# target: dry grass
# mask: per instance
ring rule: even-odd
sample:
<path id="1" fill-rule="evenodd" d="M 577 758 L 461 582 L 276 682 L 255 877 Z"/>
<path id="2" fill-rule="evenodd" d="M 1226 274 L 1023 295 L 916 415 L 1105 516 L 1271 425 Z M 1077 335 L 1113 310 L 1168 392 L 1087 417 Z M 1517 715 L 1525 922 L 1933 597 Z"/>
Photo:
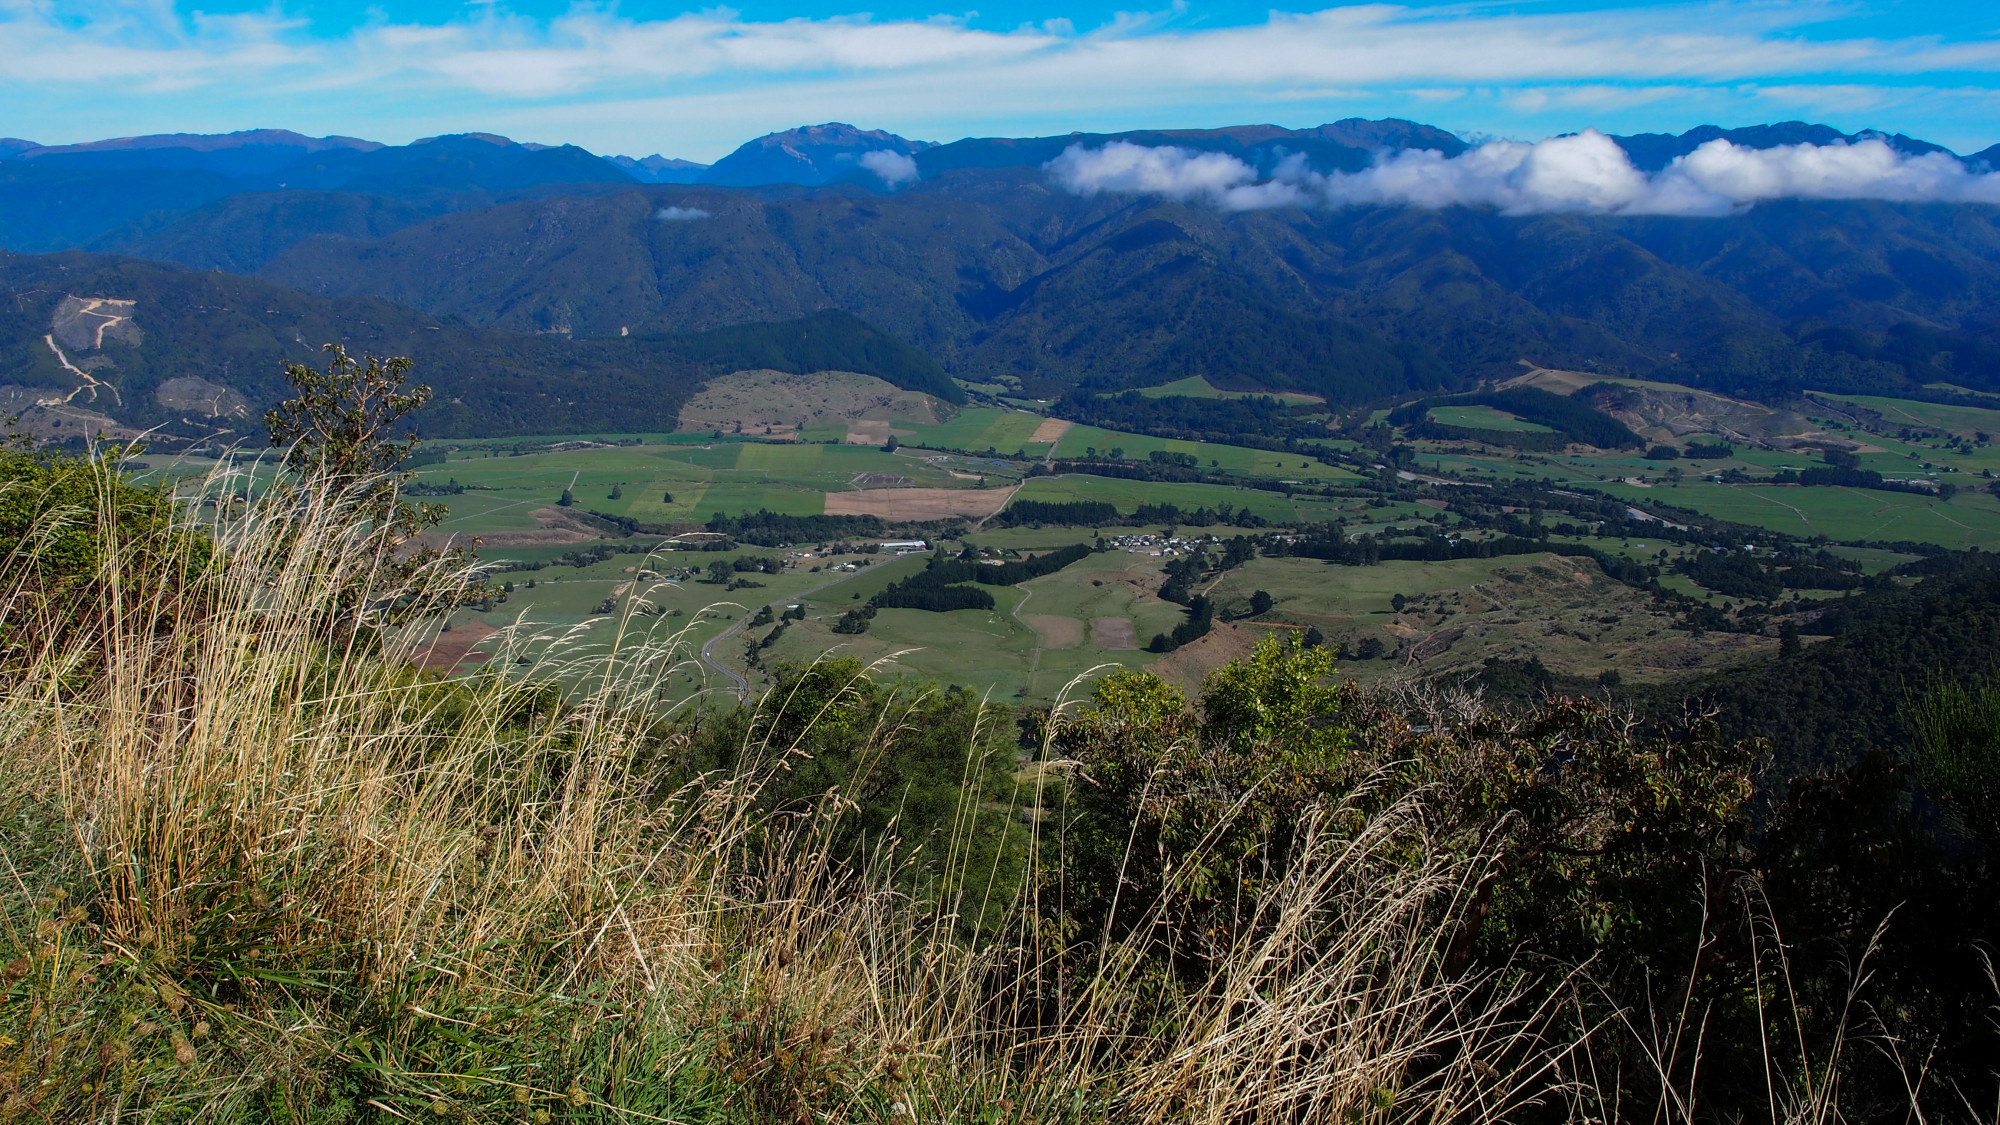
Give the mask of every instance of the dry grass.
<path id="1" fill-rule="evenodd" d="M 953 899 L 927 910 L 899 891 L 893 845 L 860 869 L 833 863 L 823 843 L 847 796 L 786 819 L 756 815 L 758 787 L 797 747 L 749 746 L 736 773 L 685 776 L 669 768 L 688 743 L 658 691 L 689 650 L 629 609 L 522 665 L 505 638 L 490 672 L 447 683 L 413 670 L 422 632 L 370 628 L 392 590 L 345 600 L 380 574 L 381 540 L 358 531 L 340 497 L 308 493 L 204 528 L 220 547 L 183 596 L 171 596 L 133 544 L 108 543 L 100 579 L 107 630 L 37 651 L 0 700 L 5 762 L 7 999 L 0 1006 L 0 1119 L 379 1120 L 885 1121 L 1474 1122 L 1505 1119 L 1551 1081 L 1550 1013 L 1520 996 L 1523 977 L 1453 978 L 1438 944 L 1483 867 L 1431 843 L 1423 794 L 1398 803 L 1358 834 L 1305 828 L 1308 861 L 1257 905 L 1262 920 L 1205 985 L 1172 997 L 1167 1024 L 1143 1019 L 1133 997 L 1158 990 L 1142 949 L 1110 942 L 1050 1006 L 1008 974 L 1046 958 L 1033 892 L 995 939 L 972 944 L 956 915 L 984 915 L 982 872 L 959 870 Z M 993 802 L 973 793 L 951 847 L 964 853 Z M 26 626 L 27 603 L 5 603 L 0 627 Z M 1348 824 L 1354 809 L 1328 805 L 1323 822 Z"/>

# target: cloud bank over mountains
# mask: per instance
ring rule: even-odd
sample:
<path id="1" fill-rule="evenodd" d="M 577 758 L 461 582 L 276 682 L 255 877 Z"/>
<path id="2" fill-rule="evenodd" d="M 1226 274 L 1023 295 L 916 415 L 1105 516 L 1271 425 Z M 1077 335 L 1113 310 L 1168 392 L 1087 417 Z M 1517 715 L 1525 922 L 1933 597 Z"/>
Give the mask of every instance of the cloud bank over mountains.
<path id="1" fill-rule="evenodd" d="M 1096 149 L 1073 145 L 1046 166 L 1053 181 L 1072 193 L 1150 195 L 1237 211 L 1293 206 L 1489 207 L 1513 215 L 1565 212 L 1629 215 L 1718 216 L 1777 199 L 1869 199 L 1903 202 L 2000 202 L 2000 173 L 1975 172 L 1943 152 L 1909 156 L 1874 138 L 1851 144 L 1798 144 L 1758 150 L 1715 139 L 1650 175 L 1634 166 L 1624 149 L 1602 132 L 1588 130 L 1532 143 L 1494 140 L 1453 157 L 1422 148 L 1384 154 L 1363 171 L 1322 173 L 1308 167 L 1302 155 L 1288 156 L 1266 175 L 1232 155 L 1116 142 Z"/>

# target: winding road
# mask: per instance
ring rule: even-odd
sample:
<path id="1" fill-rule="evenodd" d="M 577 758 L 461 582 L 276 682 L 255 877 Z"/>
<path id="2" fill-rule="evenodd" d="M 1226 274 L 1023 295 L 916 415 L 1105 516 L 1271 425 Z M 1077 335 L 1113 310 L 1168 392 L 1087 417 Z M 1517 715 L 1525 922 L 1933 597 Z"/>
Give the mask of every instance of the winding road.
<path id="1" fill-rule="evenodd" d="M 746 699 L 749 692 L 749 684 L 746 678 L 721 664 L 713 657 L 712 652 L 716 645 L 743 630 L 750 620 L 751 614 L 747 613 L 744 617 L 705 643 L 700 650 L 700 659 L 707 666 L 732 681 L 734 690 L 740 701 Z M 876 568 L 869 567 L 787 596 L 788 601 L 802 602 L 806 597 L 871 572 Z"/>

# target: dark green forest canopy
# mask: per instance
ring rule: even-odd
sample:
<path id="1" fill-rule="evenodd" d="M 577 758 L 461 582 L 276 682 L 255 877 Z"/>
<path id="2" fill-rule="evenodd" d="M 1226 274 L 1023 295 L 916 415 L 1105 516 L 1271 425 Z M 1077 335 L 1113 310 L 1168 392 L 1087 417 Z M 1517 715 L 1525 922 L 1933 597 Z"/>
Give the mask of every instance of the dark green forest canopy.
<path id="1" fill-rule="evenodd" d="M 66 253 L 33 257 L 0 254 L 0 285 L 12 299 L 0 304 L 0 384 L 69 390 L 77 383 L 45 341 L 57 308 L 70 296 L 132 300 L 138 339 L 111 334 L 90 356 L 110 363 L 97 376 L 117 386 L 117 397 L 89 405 L 135 426 L 189 429 L 186 413 L 163 404 L 157 392 L 169 380 L 192 378 L 237 392 L 246 402 L 243 418 L 253 417 L 285 393 L 280 373 L 286 362 L 316 362 L 320 343 L 340 342 L 354 355 L 409 356 L 421 380 L 436 391 L 435 402 L 411 420 L 428 437 L 673 430 L 681 404 L 710 377 L 748 366 L 792 372 L 845 369 L 955 400 L 963 396 L 929 357 L 849 314 L 832 309 L 795 321 L 741 324 L 712 333 L 572 339 L 473 326 L 454 318 L 436 319 L 375 297 L 320 297 L 256 279 L 99 255 Z M 199 432 L 242 422 L 227 417 L 193 424 Z"/>
<path id="2" fill-rule="evenodd" d="M 849 369 L 956 401 L 955 375 L 977 383 L 1010 376 L 1036 398 L 1154 386 L 1197 374 L 1227 389 L 1307 392 L 1339 405 L 1448 391 L 1521 373 L 1521 363 L 1672 381 L 1771 402 L 1813 390 L 1938 396 L 1937 384 L 1999 391 L 2000 329 L 1986 312 L 2000 296 L 2000 225 L 1995 208 L 1837 201 L 1770 204 L 1727 218 L 1637 220 L 1366 208 L 1222 215 L 1205 206 L 1030 190 L 1018 171 L 960 172 L 887 199 L 843 189 L 766 193 L 602 183 L 524 199 L 468 198 L 464 208 L 426 218 L 406 202 L 325 190 L 281 206 L 283 192 L 189 206 L 185 223 L 159 215 L 129 245 L 208 267 L 223 263 L 293 289 L 266 288 L 238 275 L 173 273 L 176 285 L 204 292 L 182 316 L 134 273 L 166 267 L 77 253 L 0 259 L 0 281 L 33 305 L 37 293 L 140 297 L 149 342 L 120 369 L 134 390 L 122 408 L 137 425 L 169 420 L 150 393 L 164 379 L 192 374 L 233 387 L 264 406 L 281 353 L 333 340 L 357 354 L 411 354 L 442 392 L 425 426 L 442 435 L 658 428 L 708 368 Z M 48 331 L 40 310 L 0 341 L 0 378 L 25 387 L 63 385 L 56 361 L 17 346 Z M 1216 427 L 1162 414 L 1147 432 L 1250 434 L 1245 418 Z M 559 251 L 522 273 L 517 248 L 561 228 Z M 707 217 L 665 224 L 655 213 L 675 206 Z M 247 226 L 288 244 L 251 251 Z M 304 308 L 327 297 L 397 302 Z M 483 395 L 444 393 L 453 375 Z"/>

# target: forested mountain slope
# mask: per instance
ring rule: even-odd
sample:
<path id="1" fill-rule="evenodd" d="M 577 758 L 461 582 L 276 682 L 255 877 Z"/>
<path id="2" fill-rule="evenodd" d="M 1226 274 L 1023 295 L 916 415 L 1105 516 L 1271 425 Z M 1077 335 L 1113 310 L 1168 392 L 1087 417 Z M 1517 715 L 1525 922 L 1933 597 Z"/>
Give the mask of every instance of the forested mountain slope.
<path id="1" fill-rule="evenodd" d="M 0 403 L 11 414 L 36 402 L 55 401 L 137 428 L 161 427 L 168 436 L 198 437 L 221 430 L 260 436 L 262 410 L 283 397 L 285 362 L 320 362 L 319 345 L 339 342 L 352 354 L 408 355 L 437 399 L 416 421 L 429 435 L 671 430 L 684 398 L 715 374 L 749 367 L 796 371 L 839 369 L 877 375 L 899 386 L 955 398 L 959 393 L 930 358 L 844 312 L 829 309 L 802 321 L 740 324 L 717 332 L 572 340 L 560 335 L 527 335 L 430 317 L 376 297 L 320 297 L 254 278 L 81 253 L 24 256 L 0 254 Z"/>
<path id="2" fill-rule="evenodd" d="M 1724 218 L 1513 217 L 1472 209 L 1366 208 L 1225 213 L 1202 204 L 1063 193 L 1032 171 L 957 170 L 892 198 L 836 189 L 782 198 L 673 187 L 513 203 L 431 219 L 377 239 L 318 237 L 263 266 L 261 275 L 318 293 L 379 295 L 434 313 L 517 330 L 600 335 L 644 328 L 678 330 L 845 307 L 922 347 L 964 378 L 1010 373 L 1044 396 L 1075 386 L 1146 386 L 1197 373 L 1229 386 L 1311 391 L 1341 402 L 1519 372 L 1519 360 L 1697 383 L 1747 395 L 1783 395 L 1805 386 L 1849 390 L 1909 388 L 1940 380 L 1988 387 L 2000 284 L 2000 214 L 1993 207 L 1845 202 L 1779 203 Z"/>
<path id="3" fill-rule="evenodd" d="M 950 373 L 976 382 L 1009 375 L 1035 396 L 1160 384 L 1198 373 L 1227 388 L 1305 391 L 1344 405 L 1519 373 L 1521 362 L 1665 379 L 1771 400 L 1804 390 L 1920 392 L 1935 382 L 2000 390 L 2000 210 L 1989 204 L 1771 201 L 1712 218 L 1510 214 L 1483 207 L 1290 206 L 1245 211 L 1113 191 L 1079 196 L 1044 166 L 1072 145 L 1199 149 L 1264 175 L 1288 159 L 1324 172 L 1354 171 L 1395 152 L 1464 153 L 1464 140 L 1419 122 L 1346 120 L 1299 131 L 1269 125 L 1024 138 L 972 138 L 935 146 L 837 123 L 770 134 L 701 174 L 737 186 L 641 184 L 621 165 L 579 150 L 471 133 L 398 146 L 279 133 L 21 151 L 0 162 L 0 244 L 32 250 L 81 245 L 259 276 L 322 296 L 372 296 L 479 327 L 584 338 L 686 332 L 845 308 L 934 356 Z M 1928 142 L 1790 123 L 1614 138 L 1639 168 L 1655 169 L 1710 142 L 1758 148 L 1880 140 L 1901 154 L 1953 160 Z"/>

